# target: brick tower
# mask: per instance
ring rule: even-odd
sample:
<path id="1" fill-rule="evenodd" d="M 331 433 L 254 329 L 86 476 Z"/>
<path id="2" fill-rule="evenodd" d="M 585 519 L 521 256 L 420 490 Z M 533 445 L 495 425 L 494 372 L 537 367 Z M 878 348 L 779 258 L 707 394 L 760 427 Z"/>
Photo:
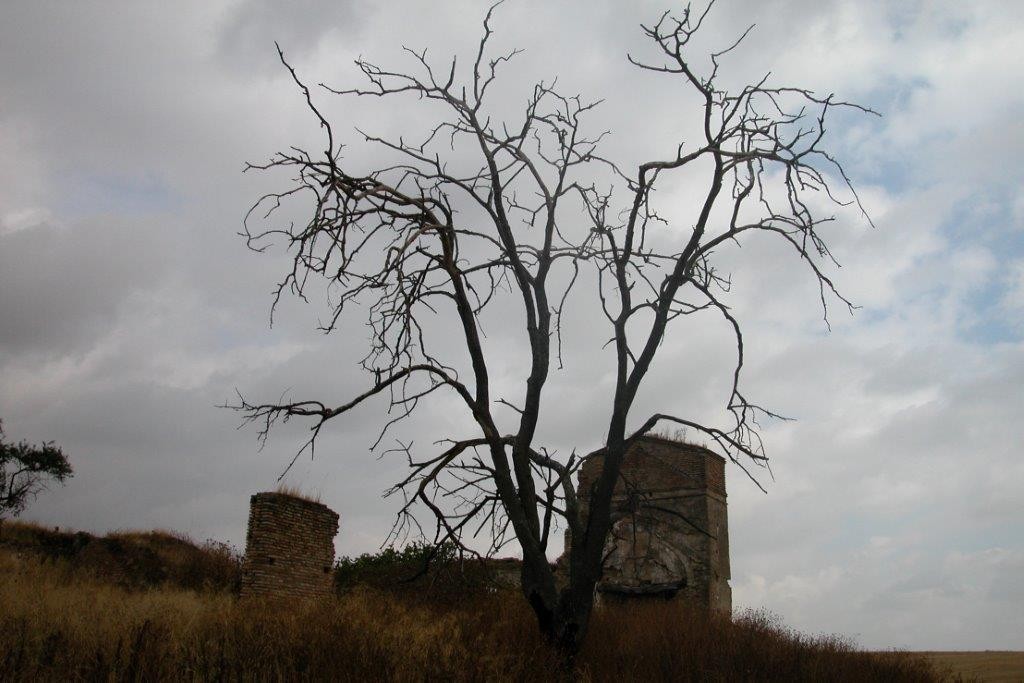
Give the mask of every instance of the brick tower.
<path id="1" fill-rule="evenodd" d="M 333 540 L 338 530 L 339 515 L 323 504 L 285 493 L 264 492 L 251 495 L 245 557 L 242 564 L 241 597 L 258 596 L 313 598 L 330 596 L 332 590 L 334 551 Z"/>
<path id="2" fill-rule="evenodd" d="M 730 572 L 724 458 L 703 447 L 654 436 L 644 436 L 635 440 L 626 453 L 612 500 L 612 529 L 606 542 L 604 574 L 597 590 L 606 597 L 652 596 L 680 599 L 717 611 L 731 612 Z M 597 451 L 587 457 L 579 473 L 578 495 L 584 514 L 589 506 L 590 489 L 599 476 L 603 465 L 603 451 Z"/>

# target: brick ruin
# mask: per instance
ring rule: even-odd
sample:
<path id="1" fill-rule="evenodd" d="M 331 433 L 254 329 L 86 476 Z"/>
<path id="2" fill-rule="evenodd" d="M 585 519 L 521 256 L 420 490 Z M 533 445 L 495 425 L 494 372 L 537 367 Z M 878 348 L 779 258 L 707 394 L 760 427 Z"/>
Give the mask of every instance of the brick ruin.
<path id="1" fill-rule="evenodd" d="M 285 493 L 264 492 L 251 495 L 245 556 L 242 564 L 241 597 L 262 596 L 309 598 L 327 597 L 332 593 L 334 556 L 333 540 L 338 531 L 339 515 L 323 504 Z"/>
<path id="2" fill-rule="evenodd" d="M 710 609 L 727 613 L 731 611 L 730 569 L 724 459 L 706 448 L 659 437 L 645 436 L 636 440 L 627 451 L 613 497 L 613 526 L 605 547 L 605 568 L 598 590 L 603 597 L 615 599 L 633 596 L 654 596 L 683 599 Z M 586 512 L 591 487 L 599 476 L 603 465 L 602 450 L 588 456 L 580 470 L 578 489 L 581 507 Z"/>
<path id="3" fill-rule="evenodd" d="M 646 597 L 677 599 L 725 613 L 731 612 L 730 568 L 724 458 L 705 448 L 660 437 L 646 436 L 636 439 L 627 451 L 612 500 L 612 529 L 606 542 L 603 577 L 597 588 L 603 600 Z M 251 496 L 245 558 L 242 565 L 241 596 L 267 595 L 305 598 L 326 597 L 332 593 L 334 554 L 333 540 L 338 530 L 339 515 L 324 505 L 291 494 L 265 492 Z M 579 471 L 577 489 L 582 513 L 587 513 L 590 489 L 602 471 L 604 453 L 600 450 L 588 455 Z M 511 584 L 518 583 L 518 561 L 509 560 L 499 573 Z M 558 564 L 564 568 L 564 555 Z"/>

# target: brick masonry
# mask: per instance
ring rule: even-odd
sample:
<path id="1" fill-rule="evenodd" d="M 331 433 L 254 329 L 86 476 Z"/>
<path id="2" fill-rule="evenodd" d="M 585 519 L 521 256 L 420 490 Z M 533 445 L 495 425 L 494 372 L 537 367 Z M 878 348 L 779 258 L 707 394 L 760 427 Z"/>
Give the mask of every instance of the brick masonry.
<path id="1" fill-rule="evenodd" d="M 606 544 L 604 574 L 598 589 L 602 595 L 620 597 L 643 595 L 680 598 L 717 611 L 731 612 L 730 572 L 724 459 L 706 448 L 657 437 L 646 436 L 636 440 L 627 451 L 613 497 L 613 527 Z M 581 507 L 586 511 L 592 486 L 602 471 L 603 453 L 599 450 L 589 456 L 580 470 L 578 489 Z"/>
<path id="2" fill-rule="evenodd" d="M 242 566 L 241 597 L 262 596 L 307 598 L 327 597 L 332 591 L 334 555 L 333 540 L 338 531 L 339 515 L 325 505 L 288 494 L 265 492 L 251 495 L 245 557 Z"/>

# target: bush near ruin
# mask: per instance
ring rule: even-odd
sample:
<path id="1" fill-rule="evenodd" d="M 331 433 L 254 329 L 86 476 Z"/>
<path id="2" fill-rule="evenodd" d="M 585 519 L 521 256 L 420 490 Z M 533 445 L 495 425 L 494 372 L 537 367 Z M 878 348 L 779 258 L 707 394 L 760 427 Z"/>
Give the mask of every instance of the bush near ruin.
<path id="1" fill-rule="evenodd" d="M 483 560 L 461 556 L 454 544 L 435 545 L 424 543 L 413 543 L 401 549 L 386 548 L 376 553 L 365 553 L 356 557 L 342 557 L 337 561 L 334 575 L 335 589 L 340 597 L 367 589 L 389 594 L 404 601 L 462 604 L 501 591 L 513 591 L 518 589 L 520 561 L 513 558 Z"/>

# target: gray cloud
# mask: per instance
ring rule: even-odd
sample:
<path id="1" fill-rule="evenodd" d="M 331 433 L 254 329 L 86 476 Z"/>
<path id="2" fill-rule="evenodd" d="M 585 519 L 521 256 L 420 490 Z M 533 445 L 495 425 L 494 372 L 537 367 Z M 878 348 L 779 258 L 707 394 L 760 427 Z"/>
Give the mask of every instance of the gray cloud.
<path id="1" fill-rule="evenodd" d="M 168 267 L 161 257 L 168 241 L 156 227 L 120 218 L 108 219 L 94 219 L 71 230 L 45 224 L 0 236 L 0 290 L 5 294 L 0 300 L 0 317 L 4 322 L 0 332 L 0 355 L 81 351 L 112 325 L 120 305 L 137 291 L 158 286 Z"/>
<path id="2" fill-rule="evenodd" d="M 259 70 L 271 73 L 277 63 L 277 54 L 273 48 L 276 41 L 291 57 L 302 56 L 316 51 L 328 36 L 337 41 L 350 40 L 372 10 L 372 4 L 347 0 L 339 2 L 327 0 L 304 0 L 286 5 L 268 0 L 253 0 L 236 4 L 225 13 L 218 34 L 218 51 L 225 60 L 241 72 L 249 74 Z"/>

